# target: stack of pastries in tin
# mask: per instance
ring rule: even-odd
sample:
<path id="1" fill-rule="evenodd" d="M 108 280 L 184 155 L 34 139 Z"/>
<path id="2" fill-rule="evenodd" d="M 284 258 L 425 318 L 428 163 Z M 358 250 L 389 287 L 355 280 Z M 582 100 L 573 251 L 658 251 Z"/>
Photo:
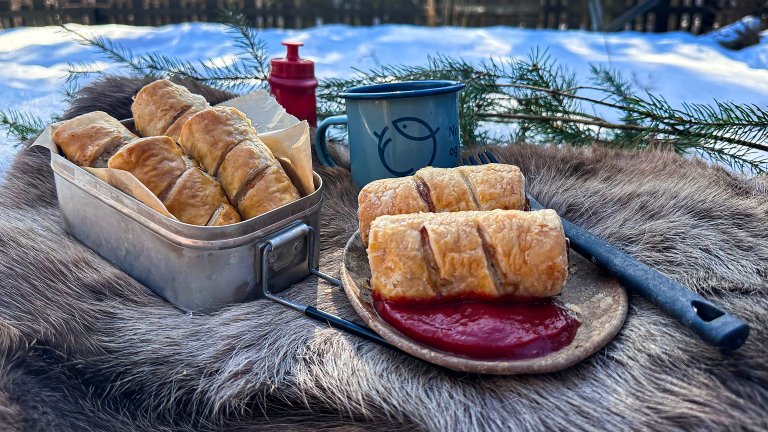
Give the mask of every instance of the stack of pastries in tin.
<path id="1" fill-rule="evenodd" d="M 358 215 L 361 239 L 367 248 L 371 274 L 371 287 L 374 294 L 387 301 L 426 302 L 469 299 L 490 300 L 503 298 L 524 299 L 546 298 L 559 294 L 568 274 L 567 242 L 559 217 L 553 210 L 527 211 L 524 176 L 515 165 L 489 164 L 446 169 L 425 167 L 410 177 L 377 180 L 365 186 L 358 196 Z"/>
<path id="2" fill-rule="evenodd" d="M 195 225 L 226 225 L 255 217 L 299 199 L 299 192 L 269 148 L 260 139 L 256 131 L 242 112 L 232 107 L 211 107 L 203 97 L 167 80 L 158 80 L 147 85 L 138 92 L 131 107 L 136 129 L 144 138 L 138 137 L 115 119 L 102 112 L 93 112 L 68 120 L 55 129 L 52 139 L 69 160 L 80 166 L 96 168 L 106 167 L 130 172 L 164 204 L 169 213 L 182 222 Z"/>

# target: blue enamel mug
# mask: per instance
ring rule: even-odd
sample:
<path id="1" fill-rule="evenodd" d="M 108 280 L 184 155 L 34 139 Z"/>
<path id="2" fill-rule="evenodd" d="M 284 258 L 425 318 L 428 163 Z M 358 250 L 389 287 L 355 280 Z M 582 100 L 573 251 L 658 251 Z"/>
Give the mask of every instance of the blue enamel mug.
<path id="1" fill-rule="evenodd" d="M 327 150 L 326 133 L 329 126 L 347 124 L 350 149 L 350 161 L 352 176 L 357 186 L 362 187 L 373 180 L 411 175 L 417 170 L 425 166 L 444 167 L 458 166 L 460 151 L 459 110 L 458 95 L 465 85 L 456 81 L 426 80 L 371 85 L 351 88 L 340 95 L 345 99 L 347 115 L 328 117 L 318 126 L 315 147 L 316 154 L 321 163 L 332 167 L 336 165 Z"/>

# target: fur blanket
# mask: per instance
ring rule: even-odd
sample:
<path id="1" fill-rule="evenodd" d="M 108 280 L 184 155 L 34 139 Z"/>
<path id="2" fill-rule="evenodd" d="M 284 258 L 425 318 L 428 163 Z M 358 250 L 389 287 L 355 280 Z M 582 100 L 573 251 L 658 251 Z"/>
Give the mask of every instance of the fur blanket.
<path id="1" fill-rule="evenodd" d="M 457 374 L 398 354 L 317 323 L 268 300 L 234 305 L 210 315 L 183 314 L 64 233 L 46 152 L 34 149 L 24 150 L 16 157 L 0 189 L 0 423 L 7 430 L 109 431 L 156 430 L 431 430 L 661 430 L 766 429 L 768 418 L 768 192 L 765 180 L 739 178 L 721 169 L 665 153 L 626 153 L 601 149 L 548 148 L 518 145 L 495 151 L 502 161 L 519 165 L 526 174 L 534 196 L 566 216 L 742 317 L 754 327 L 748 343 L 735 353 L 723 354 L 708 346 L 640 297 L 632 296 L 628 320 L 617 338 L 593 357 L 563 372 L 545 375 L 504 377 Z M 355 229 L 356 192 L 347 171 L 319 169 L 327 184 L 322 226 L 321 269 L 336 275 L 343 245 Z M 130 97 L 143 83 L 113 78 L 85 89 L 66 116 L 101 108 L 119 118 L 129 117 Z M 343 292 L 313 277 L 289 289 L 290 295 L 347 318 L 357 319 Z M 214 103 L 228 95 L 199 88 Z"/>

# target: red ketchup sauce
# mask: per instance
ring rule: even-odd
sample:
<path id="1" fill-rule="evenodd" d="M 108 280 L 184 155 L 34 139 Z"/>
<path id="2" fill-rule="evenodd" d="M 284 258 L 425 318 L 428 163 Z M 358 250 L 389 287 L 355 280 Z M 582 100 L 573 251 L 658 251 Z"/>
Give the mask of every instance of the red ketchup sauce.
<path id="1" fill-rule="evenodd" d="M 385 300 L 374 292 L 374 308 L 383 319 L 409 338 L 440 350 L 467 357 L 479 359 L 516 360 L 540 357 L 559 350 L 572 342 L 580 323 L 577 319 L 551 299 L 537 300 L 534 304 L 529 300 L 525 303 L 511 301 L 507 299 L 491 301 L 486 300 L 462 299 L 437 303 L 408 302 Z"/>

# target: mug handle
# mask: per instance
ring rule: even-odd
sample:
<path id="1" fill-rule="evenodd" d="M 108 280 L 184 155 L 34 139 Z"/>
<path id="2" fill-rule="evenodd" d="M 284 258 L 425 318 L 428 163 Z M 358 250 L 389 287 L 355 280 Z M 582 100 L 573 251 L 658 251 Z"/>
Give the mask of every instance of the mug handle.
<path id="1" fill-rule="evenodd" d="M 338 115 L 329 117 L 323 120 L 317 128 L 315 144 L 315 151 L 319 161 L 323 165 L 331 167 L 336 167 L 337 165 L 328 152 L 326 140 L 326 133 L 329 126 L 347 124 L 347 115 Z"/>

